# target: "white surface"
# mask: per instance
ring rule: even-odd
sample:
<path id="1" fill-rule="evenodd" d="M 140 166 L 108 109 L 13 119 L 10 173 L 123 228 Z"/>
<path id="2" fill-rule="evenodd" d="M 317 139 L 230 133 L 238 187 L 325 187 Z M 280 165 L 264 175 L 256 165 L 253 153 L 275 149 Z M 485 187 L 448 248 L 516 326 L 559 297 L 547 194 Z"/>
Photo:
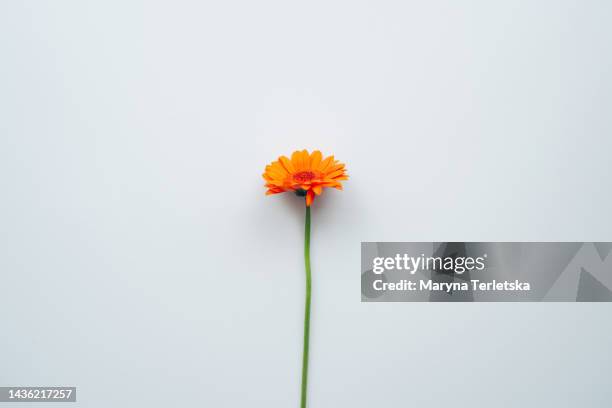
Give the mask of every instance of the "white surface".
<path id="1" fill-rule="evenodd" d="M 360 304 L 359 242 L 369 240 L 612 241 L 610 207 L 612 105 L 610 3 L 602 1 L 232 2 L 10 2 L 0 4 L 0 187 L 1 285 L 0 385 L 77 385 L 80 407 L 277 407 L 298 406 L 303 297 L 302 208 L 294 196 L 265 197 L 261 174 L 266 163 L 297 148 L 318 148 L 346 162 L 351 177 L 344 192 L 328 192 L 313 205 L 313 265 L 314 281 L 310 407 L 609 407 L 612 401 L 609 384 L 612 332 L 610 304 Z"/>

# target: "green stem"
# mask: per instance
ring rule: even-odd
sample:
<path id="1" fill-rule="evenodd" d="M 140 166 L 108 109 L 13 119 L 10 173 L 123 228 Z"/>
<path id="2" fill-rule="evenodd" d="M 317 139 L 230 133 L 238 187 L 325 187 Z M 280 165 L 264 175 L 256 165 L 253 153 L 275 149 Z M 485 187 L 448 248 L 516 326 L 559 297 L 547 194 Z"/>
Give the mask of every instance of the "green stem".
<path id="1" fill-rule="evenodd" d="M 307 392 L 308 367 L 309 345 L 310 323 L 311 290 L 311 278 L 310 255 L 310 237 L 311 215 L 310 207 L 306 206 L 305 225 L 304 258 L 305 262 L 306 278 L 306 296 L 305 303 L 304 326 L 303 351 L 302 372 L 301 395 L 301 408 L 306 408 Z"/>

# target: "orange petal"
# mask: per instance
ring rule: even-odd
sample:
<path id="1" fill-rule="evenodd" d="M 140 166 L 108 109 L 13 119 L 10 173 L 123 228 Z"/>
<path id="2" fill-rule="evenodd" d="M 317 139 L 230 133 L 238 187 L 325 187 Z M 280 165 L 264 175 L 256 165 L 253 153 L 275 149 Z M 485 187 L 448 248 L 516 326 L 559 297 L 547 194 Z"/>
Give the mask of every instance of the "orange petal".
<path id="1" fill-rule="evenodd" d="M 281 161 L 276 161 L 272 163 L 271 166 L 274 171 L 278 172 L 283 175 L 287 175 L 288 173 L 288 172 L 280 162 Z"/>
<path id="2" fill-rule="evenodd" d="M 344 171 L 345 170 L 338 170 L 326 175 L 326 178 L 330 178 L 332 179 L 339 176 L 343 175 Z"/>
<path id="3" fill-rule="evenodd" d="M 308 190 L 306 196 L 306 206 L 310 206 L 314 200 L 315 195 L 313 191 L 312 190 Z"/>
<path id="4" fill-rule="evenodd" d="M 279 159 L 280 163 L 282 164 L 284 168 L 288 173 L 292 173 L 295 172 L 295 168 L 293 166 L 291 161 L 285 156 L 280 156 Z"/>
<path id="5" fill-rule="evenodd" d="M 313 192 L 317 195 L 320 195 L 322 192 L 322 186 L 318 185 L 312 187 Z"/>
<path id="6" fill-rule="evenodd" d="M 310 157 L 311 163 L 310 162 L 311 168 L 311 169 L 315 170 L 318 169 L 322 159 L 322 154 L 319 150 L 314 150 Z"/>
<path id="7" fill-rule="evenodd" d="M 342 184 L 334 180 L 329 179 L 331 180 L 326 180 L 320 185 L 323 187 L 335 187 L 339 185 L 341 185 Z"/>
<path id="8" fill-rule="evenodd" d="M 307 150 L 305 149 L 303 150 L 302 151 L 302 161 L 304 170 L 310 170 L 311 168 L 311 161 L 310 156 Z"/>
<path id="9" fill-rule="evenodd" d="M 282 187 L 284 183 L 282 180 L 272 180 L 268 181 L 268 184 L 274 186 L 278 186 L 276 187 L 282 188 Z"/>
<path id="10" fill-rule="evenodd" d="M 321 163 L 319 167 L 319 170 L 324 171 L 332 164 L 333 164 L 334 157 L 333 155 L 324 159 Z"/>
<path id="11" fill-rule="evenodd" d="M 265 174 L 269 177 L 277 179 L 284 179 L 287 175 L 287 173 L 282 171 L 277 168 L 269 166 L 265 168 L 267 169 Z"/>
<path id="12" fill-rule="evenodd" d="M 294 169 L 295 172 L 300 171 L 303 169 L 302 162 L 302 155 L 301 151 L 294 151 L 292 154 L 291 159 Z"/>
<path id="13" fill-rule="evenodd" d="M 330 165 L 326 171 L 329 173 L 331 172 L 335 172 L 335 171 L 344 169 L 345 165 L 341 163 Z"/>

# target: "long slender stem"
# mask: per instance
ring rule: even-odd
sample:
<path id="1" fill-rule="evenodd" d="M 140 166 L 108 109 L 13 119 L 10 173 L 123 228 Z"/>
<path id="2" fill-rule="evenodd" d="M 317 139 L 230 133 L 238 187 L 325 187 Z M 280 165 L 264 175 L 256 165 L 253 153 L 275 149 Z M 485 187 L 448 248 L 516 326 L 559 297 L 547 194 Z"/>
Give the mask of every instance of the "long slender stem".
<path id="1" fill-rule="evenodd" d="M 306 408 L 307 392 L 308 368 L 309 345 L 310 323 L 311 293 L 311 278 L 310 255 L 310 236 L 311 216 L 310 207 L 306 206 L 305 223 L 304 257 L 305 262 L 306 278 L 306 294 L 305 303 L 304 326 L 303 351 L 302 372 L 301 395 L 301 408 Z"/>

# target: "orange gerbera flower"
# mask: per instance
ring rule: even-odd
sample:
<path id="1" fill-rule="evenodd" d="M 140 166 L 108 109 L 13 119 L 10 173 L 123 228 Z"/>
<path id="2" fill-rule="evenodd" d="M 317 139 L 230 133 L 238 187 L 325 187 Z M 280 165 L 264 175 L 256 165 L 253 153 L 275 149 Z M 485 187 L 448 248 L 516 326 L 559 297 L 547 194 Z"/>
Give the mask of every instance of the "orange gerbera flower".
<path id="1" fill-rule="evenodd" d="M 266 166 L 263 176 L 266 182 L 267 195 L 291 191 L 297 195 L 306 197 L 306 205 L 310 206 L 316 195 L 320 195 L 325 187 L 331 187 L 342 190 L 341 180 L 347 180 L 348 176 L 345 172 L 345 165 L 335 160 L 333 155 L 324 159 L 320 151 L 316 150 L 309 154 L 307 150 L 293 152 L 291 159 L 281 155 L 277 160 Z"/>

